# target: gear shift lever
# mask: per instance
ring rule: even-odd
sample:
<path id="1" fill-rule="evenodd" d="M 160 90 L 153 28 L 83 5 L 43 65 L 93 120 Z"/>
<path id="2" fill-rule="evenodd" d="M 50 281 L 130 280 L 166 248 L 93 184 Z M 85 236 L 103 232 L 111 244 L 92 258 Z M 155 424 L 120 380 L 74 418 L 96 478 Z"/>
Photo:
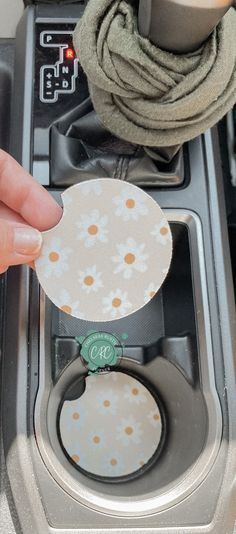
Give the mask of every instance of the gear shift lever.
<path id="1" fill-rule="evenodd" d="M 234 0 L 140 0 L 139 5 L 139 30 L 142 35 L 150 40 L 157 46 L 166 50 L 177 53 L 187 53 L 196 50 L 206 40 L 220 20 L 232 5 Z"/>

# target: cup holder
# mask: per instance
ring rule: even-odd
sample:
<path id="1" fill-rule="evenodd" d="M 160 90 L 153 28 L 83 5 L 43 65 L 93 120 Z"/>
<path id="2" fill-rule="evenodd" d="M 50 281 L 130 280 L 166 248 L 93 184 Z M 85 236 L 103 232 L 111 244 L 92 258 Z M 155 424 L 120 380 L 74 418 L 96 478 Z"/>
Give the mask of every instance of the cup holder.
<path id="1" fill-rule="evenodd" d="M 174 484 L 197 460 L 204 446 L 207 432 L 207 416 L 205 403 L 201 392 L 197 387 L 193 387 L 181 371 L 172 363 L 158 354 L 151 362 L 144 366 L 128 358 L 123 358 L 120 367 L 110 373 L 88 376 L 81 359 L 77 357 L 66 369 L 59 378 L 51 392 L 48 405 L 47 424 L 51 444 L 58 458 L 67 469 L 72 467 L 76 480 L 86 480 L 86 485 L 100 492 L 103 483 L 103 492 L 115 496 L 137 496 L 143 494 L 143 484 L 147 493 L 161 490 L 165 485 Z M 117 476 L 112 476 L 112 466 L 116 470 Z M 158 419 L 151 421 L 152 414 Z M 122 468 L 119 472 L 118 462 Z"/>

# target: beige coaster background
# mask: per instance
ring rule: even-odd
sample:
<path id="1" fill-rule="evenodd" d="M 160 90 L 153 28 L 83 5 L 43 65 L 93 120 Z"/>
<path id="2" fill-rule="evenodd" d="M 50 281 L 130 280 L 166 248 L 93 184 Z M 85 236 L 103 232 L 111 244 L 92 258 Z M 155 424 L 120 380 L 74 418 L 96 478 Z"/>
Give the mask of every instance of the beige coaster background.
<path id="1" fill-rule="evenodd" d="M 44 290 L 53 303 L 63 311 L 76 317 L 90 321 L 109 321 L 127 316 L 144 306 L 155 294 L 162 284 L 169 270 L 172 253 L 172 237 L 168 223 L 157 203 L 148 195 L 136 186 L 118 180 L 108 179 L 98 179 L 76 185 L 66 190 L 62 195 L 64 207 L 63 217 L 57 226 L 43 234 L 43 245 L 41 255 L 35 262 L 37 275 Z"/>
<path id="2" fill-rule="evenodd" d="M 136 472 L 148 462 L 156 451 L 160 442 L 162 431 L 162 423 L 159 409 L 153 396 L 139 381 L 128 375 L 120 372 L 113 372 L 103 375 L 92 375 L 87 377 L 85 393 L 77 400 L 65 402 L 62 408 L 59 425 L 61 438 L 64 447 L 73 462 L 91 474 L 104 477 L 117 477 L 130 475 Z"/>

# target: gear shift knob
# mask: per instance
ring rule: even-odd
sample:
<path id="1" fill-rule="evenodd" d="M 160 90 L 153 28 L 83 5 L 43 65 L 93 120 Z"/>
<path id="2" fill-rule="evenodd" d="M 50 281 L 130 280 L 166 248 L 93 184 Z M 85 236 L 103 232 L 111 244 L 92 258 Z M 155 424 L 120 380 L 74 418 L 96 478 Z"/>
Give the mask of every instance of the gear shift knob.
<path id="1" fill-rule="evenodd" d="M 193 51 L 203 44 L 218 23 L 227 11 L 233 5 L 233 0 L 139 0 L 139 30 L 142 35 L 150 40 L 157 46 L 166 50 L 177 53 L 185 53 Z"/>

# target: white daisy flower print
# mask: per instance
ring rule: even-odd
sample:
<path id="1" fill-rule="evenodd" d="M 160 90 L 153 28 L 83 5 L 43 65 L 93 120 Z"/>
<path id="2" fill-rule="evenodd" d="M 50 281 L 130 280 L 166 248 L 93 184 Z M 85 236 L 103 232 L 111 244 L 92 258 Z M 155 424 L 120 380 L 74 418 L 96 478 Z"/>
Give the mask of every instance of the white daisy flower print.
<path id="1" fill-rule="evenodd" d="M 102 302 L 103 304 L 103 313 L 108 314 L 106 313 L 110 313 L 111 318 L 114 319 L 120 316 L 124 316 L 132 308 L 132 304 L 130 303 L 128 299 L 127 292 L 123 292 L 119 289 L 118 289 L 114 291 L 111 291 L 107 297 L 104 297 Z"/>
<path id="2" fill-rule="evenodd" d="M 103 287 L 103 283 L 101 279 L 101 273 L 97 271 L 96 265 L 89 267 L 84 271 L 80 271 L 79 274 L 79 282 L 83 290 L 88 294 L 92 292 L 96 292 L 101 288 Z"/>
<path id="3" fill-rule="evenodd" d="M 132 384 L 125 384 L 124 387 L 124 395 L 123 393 L 124 398 L 128 400 L 129 403 L 137 405 L 142 404 L 147 402 L 147 398 L 144 392 L 143 393 L 143 388 L 138 385 Z"/>
<path id="4" fill-rule="evenodd" d="M 102 465 L 104 472 L 104 476 L 116 476 L 116 477 L 124 475 L 129 471 L 129 469 L 125 470 L 125 464 L 124 459 L 122 455 L 116 451 L 112 452 L 108 451 L 110 452 L 103 458 Z"/>
<path id="5" fill-rule="evenodd" d="M 76 445 L 73 447 L 72 445 L 67 451 L 67 452 L 73 462 L 79 466 L 80 466 L 85 469 L 86 469 L 87 460 L 87 456 L 82 449 L 83 448 L 79 448 L 77 442 Z"/>
<path id="6" fill-rule="evenodd" d="M 143 273 L 147 270 L 147 264 L 146 262 L 149 256 L 147 253 L 143 253 L 146 246 L 144 243 L 138 245 L 133 238 L 129 237 L 126 241 L 127 242 L 116 245 L 118 255 L 112 257 L 112 261 L 117 264 L 116 268 L 114 270 L 114 274 L 122 273 L 125 279 L 130 279 L 136 270 L 137 271 Z"/>
<path id="7" fill-rule="evenodd" d="M 84 196 L 88 196 L 90 193 L 94 193 L 95 195 L 100 196 L 102 193 L 102 187 L 100 181 L 96 180 L 92 180 L 80 184 L 80 190 Z"/>
<path id="8" fill-rule="evenodd" d="M 159 224 L 155 226 L 152 232 L 151 231 L 151 235 L 153 235 L 160 244 L 165 245 L 168 243 L 166 242 L 171 242 L 172 239 L 169 225 L 165 218 L 163 218 Z"/>
<path id="9" fill-rule="evenodd" d="M 107 240 L 108 229 L 106 228 L 108 220 L 108 217 L 105 215 L 100 215 L 100 212 L 96 209 L 88 214 L 81 215 L 80 219 L 77 223 L 77 227 L 79 231 L 78 234 L 78 240 L 83 241 L 86 247 L 89 248 L 93 247 L 96 243 L 100 242 L 103 243 L 107 243 L 108 239 Z"/>
<path id="10" fill-rule="evenodd" d="M 133 416 L 130 416 L 126 418 L 122 418 L 121 422 L 117 427 L 117 435 L 116 439 L 121 442 L 124 446 L 127 446 L 133 443 L 137 444 L 141 442 L 141 437 L 143 433 L 142 427 L 141 423 L 135 420 Z"/>
<path id="11" fill-rule="evenodd" d="M 37 260 L 37 266 L 44 268 L 44 276 L 47 278 L 53 277 L 60 278 L 63 274 L 65 272 L 69 270 L 69 257 L 73 251 L 68 247 L 63 247 L 61 238 L 56 237 L 51 239 L 51 240 L 47 246 L 43 246 L 42 249 L 41 256 Z"/>
<path id="12" fill-rule="evenodd" d="M 67 290 L 63 289 L 62 289 L 57 300 L 56 305 L 61 311 L 70 315 L 78 316 L 83 317 L 83 315 L 80 309 L 79 301 L 77 301 L 73 302 L 71 296 Z"/>
<path id="13" fill-rule="evenodd" d="M 139 460 L 136 465 L 136 468 L 137 470 L 140 469 L 145 466 L 148 460 L 146 460 L 146 461 L 142 459 L 143 460 Z"/>
<path id="14" fill-rule="evenodd" d="M 99 429 L 98 430 L 94 429 L 96 430 L 91 431 L 88 437 L 88 446 L 93 449 L 95 450 L 104 449 L 106 445 L 106 439 L 104 431 Z"/>
<path id="15" fill-rule="evenodd" d="M 88 376 L 87 376 L 85 380 L 86 380 L 86 391 L 90 391 L 96 383 L 98 378 L 98 375 L 90 375 Z"/>
<path id="16" fill-rule="evenodd" d="M 96 409 L 100 415 L 115 415 L 117 412 L 118 400 L 118 396 L 114 394 L 114 393 L 111 388 L 110 390 L 106 390 L 98 395 L 97 396 L 95 401 L 96 405 Z"/>
<path id="17" fill-rule="evenodd" d="M 61 413 L 60 420 L 60 427 L 61 433 L 69 439 L 74 436 L 74 434 L 77 430 L 81 430 L 83 428 L 86 421 L 86 412 L 78 402 L 78 400 L 73 401 L 66 401 L 63 406 Z"/>
<path id="18" fill-rule="evenodd" d="M 126 187 L 119 196 L 113 197 L 113 202 L 117 207 L 115 213 L 118 217 L 123 217 L 121 218 L 125 221 L 133 220 L 137 221 L 140 217 L 140 216 L 144 216 L 148 214 L 148 210 L 145 202 L 143 194 L 139 190 L 132 187 L 128 188 Z"/>
<path id="19" fill-rule="evenodd" d="M 111 381 L 112 380 L 113 382 L 117 382 L 118 380 L 118 376 L 117 372 L 113 372 L 115 371 L 111 372 L 110 372 L 103 375 L 104 380 L 109 381 L 107 380 Z"/>
<path id="20" fill-rule="evenodd" d="M 157 428 L 161 423 L 161 419 L 160 415 L 159 410 L 152 410 L 148 415 L 148 419 L 151 424 L 154 428 Z"/>
<path id="21" fill-rule="evenodd" d="M 154 283 L 150 283 L 148 287 L 146 289 L 144 295 L 144 302 L 147 303 L 154 297 L 157 292 L 159 288 L 155 286 L 155 284 Z"/>

